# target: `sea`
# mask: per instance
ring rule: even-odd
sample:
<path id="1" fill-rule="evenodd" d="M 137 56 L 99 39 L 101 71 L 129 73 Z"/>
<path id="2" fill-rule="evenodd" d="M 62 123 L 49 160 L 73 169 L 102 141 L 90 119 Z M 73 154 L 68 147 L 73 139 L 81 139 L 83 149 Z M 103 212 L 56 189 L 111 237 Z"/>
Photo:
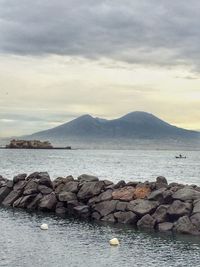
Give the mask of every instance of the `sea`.
<path id="1" fill-rule="evenodd" d="M 135 267 L 148 266 L 165 267 L 200 266 L 200 237 L 152 232 L 139 231 L 129 226 L 92 222 L 69 218 L 60 218 L 53 214 L 38 212 L 28 212 L 24 210 L 0 207 L 0 266 L 19 267 L 38 266 L 51 267 L 96 267 L 112 266 L 119 267 Z M 70 150 L 22 150 L 0 149 L 0 175 L 10 179 L 15 175 L 21 173 L 30 173 L 36 171 L 47 171 L 53 179 L 57 177 L 65 177 L 72 174 L 75 178 L 84 173 L 97 176 L 101 179 L 106 179 L 116 182 L 120 180 L 131 181 L 155 181 L 156 177 L 161 175 L 166 177 L 169 182 L 175 182 L 200 185 L 200 151 L 150 150 L 88 150 L 84 149 Z M 115 237 L 119 239 L 120 245 L 116 247 L 109 246 L 109 240 Z M 48 223 L 49 231 L 41 231 L 39 226 L 43 223 Z M 181 154 L 187 159 L 176 159 L 175 156 Z"/>

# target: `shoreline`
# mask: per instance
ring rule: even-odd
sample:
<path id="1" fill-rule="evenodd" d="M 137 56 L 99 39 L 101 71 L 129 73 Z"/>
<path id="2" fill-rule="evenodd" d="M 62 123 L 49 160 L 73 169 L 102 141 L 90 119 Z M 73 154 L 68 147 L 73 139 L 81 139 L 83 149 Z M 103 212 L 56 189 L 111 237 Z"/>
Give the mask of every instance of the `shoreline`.
<path id="1" fill-rule="evenodd" d="M 16 175 L 13 180 L 9 180 L 0 176 L 0 205 L 7 207 L 20 208 L 30 210 L 38 210 L 55 213 L 61 216 L 70 216 L 99 221 L 114 223 L 127 224 L 139 229 L 145 229 L 153 231 L 170 232 L 195 235 L 200 236 L 200 187 L 193 185 L 186 185 L 175 183 L 168 183 L 165 177 L 159 176 L 155 182 L 138 182 L 134 181 L 126 183 L 123 179 L 116 184 L 108 180 L 100 180 L 94 176 L 84 174 L 75 179 L 71 176 L 63 177 L 59 177 L 52 181 L 47 172 L 36 172 L 29 175 L 25 174 Z"/>

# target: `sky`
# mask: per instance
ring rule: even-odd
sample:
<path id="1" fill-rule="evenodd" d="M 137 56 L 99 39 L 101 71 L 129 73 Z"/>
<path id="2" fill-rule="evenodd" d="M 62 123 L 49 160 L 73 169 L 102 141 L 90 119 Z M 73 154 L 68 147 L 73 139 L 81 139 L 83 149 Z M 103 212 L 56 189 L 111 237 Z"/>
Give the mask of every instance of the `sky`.
<path id="1" fill-rule="evenodd" d="M 174 125 L 189 129 L 200 130 L 200 44 L 200 0 L 100 0 L 96 1 L 92 0 L 0 0 L 0 137 L 4 137 L 27 134 L 50 128 L 66 122 L 84 114 L 111 119 L 119 117 L 127 113 L 137 110 L 149 112 Z"/>

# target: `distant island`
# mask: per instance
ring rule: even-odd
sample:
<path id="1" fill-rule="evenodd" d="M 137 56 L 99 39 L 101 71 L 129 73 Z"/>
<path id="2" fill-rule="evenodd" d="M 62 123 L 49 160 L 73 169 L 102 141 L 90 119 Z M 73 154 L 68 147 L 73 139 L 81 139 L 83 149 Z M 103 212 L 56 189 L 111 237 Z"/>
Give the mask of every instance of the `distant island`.
<path id="1" fill-rule="evenodd" d="M 63 147 L 53 147 L 53 146 L 49 141 L 31 140 L 16 140 L 14 139 L 10 141 L 10 143 L 4 148 L 17 149 L 71 149 L 71 146 Z"/>

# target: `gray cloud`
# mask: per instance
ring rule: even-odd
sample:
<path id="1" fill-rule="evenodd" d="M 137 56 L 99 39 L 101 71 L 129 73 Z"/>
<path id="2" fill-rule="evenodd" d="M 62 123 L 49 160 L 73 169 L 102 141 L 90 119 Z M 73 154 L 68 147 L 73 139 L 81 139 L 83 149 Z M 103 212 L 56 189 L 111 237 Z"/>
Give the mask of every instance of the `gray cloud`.
<path id="1" fill-rule="evenodd" d="M 164 0 L 138 0 L 134 1 L 130 0 L 101 0 L 97 1 L 89 0 L 85 1 L 79 0 L 42 0 L 44 1 L 36 0 L 0 0 L 0 52 L 5 53 L 25 55 L 41 55 L 56 54 L 85 57 L 93 59 L 104 57 L 124 61 L 129 63 L 148 64 L 154 64 L 170 66 L 179 64 L 183 65 L 187 65 L 198 70 L 200 66 L 200 49 L 199 45 L 200 37 L 200 22 L 199 18 L 200 2 L 197 0 L 176 0 L 172 1 Z"/>

